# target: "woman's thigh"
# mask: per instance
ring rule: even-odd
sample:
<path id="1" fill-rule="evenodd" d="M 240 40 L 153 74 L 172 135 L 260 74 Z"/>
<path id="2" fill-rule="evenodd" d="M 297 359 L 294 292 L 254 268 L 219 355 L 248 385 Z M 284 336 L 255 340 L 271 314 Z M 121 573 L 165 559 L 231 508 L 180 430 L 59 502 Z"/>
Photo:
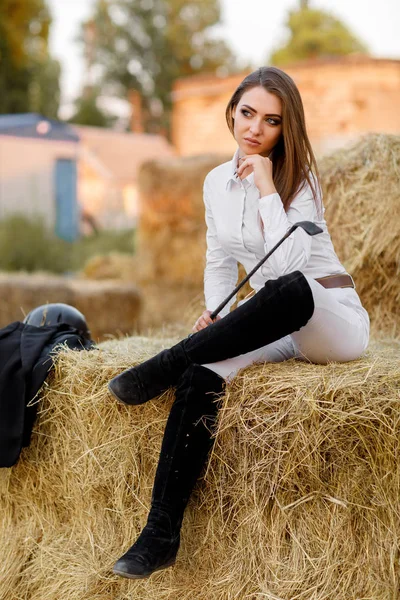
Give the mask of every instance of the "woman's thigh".
<path id="1" fill-rule="evenodd" d="M 294 357 L 322 364 L 332 361 L 346 362 L 358 358 L 367 347 L 369 335 L 369 318 L 358 297 L 354 290 L 345 288 L 325 289 L 312 278 L 306 277 L 312 290 L 315 308 L 313 315 L 308 323 L 297 332 L 248 353 L 218 362 L 203 365 L 228 380 L 232 379 L 239 370 L 255 363 L 272 362 L 281 362 Z"/>
<path id="2" fill-rule="evenodd" d="M 326 363 L 330 361 L 346 362 L 358 358 L 367 347 L 369 335 L 369 321 L 368 314 L 362 306 L 355 291 L 350 288 L 325 289 L 312 278 L 307 278 L 313 293 L 315 307 L 313 315 L 307 324 L 298 331 L 292 334 L 293 340 L 297 347 L 299 357 L 315 363 Z"/>
<path id="3" fill-rule="evenodd" d="M 202 365 L 203 366 L 210 369 L 225 379 L 230 380 L 236 375 L 239 370 L 255 363 L 272 362 L 281 362 L 287 360 L 296 356 L 296 349 L 291 336 L 287 336 L 272 343 L 245 354 L 221 361 Z"/>

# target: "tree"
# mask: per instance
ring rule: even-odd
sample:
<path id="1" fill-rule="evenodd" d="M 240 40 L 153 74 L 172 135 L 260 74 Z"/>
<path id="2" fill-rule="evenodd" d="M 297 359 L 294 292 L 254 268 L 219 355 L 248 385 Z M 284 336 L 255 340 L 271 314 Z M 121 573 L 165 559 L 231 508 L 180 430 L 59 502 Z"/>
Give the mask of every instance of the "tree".
<path id="1" fill-rule="evenodd" d="M 31 75 L 29 89 L 29 109 L 30 111 L 39 113 L 49 118 L 57 118 L 60 101 L 60 80 L 61 70 L 60 63 L 48 55 L 42 59 L 33 63 L 30 72 Z"/>
<path id="2" fill-rule="evenodd" d="M 57 117 L 60 91 L 59 85 L 60 69 L 59 63 L 51 58 L 48 51 L 48 40 L 51 18 L 45 0 L 0 0 L 0 113 L 39 112 L 49 117 Z"/>
<path id="3" fill-rule="evenodd" d="M 353 53 L 367 53 L 367 48 L 351 32 L 341 21 L 329 13 L 324 11 L 309 8 L 307 1 L 303 0 L 299 9 L 290 12 L 287 24 L 290 34 L 288 42 L 282 47 L 273 52 L 270 59 L 271 64 L 282 65 L 316 57 L 329 57 L 347 55 Z"/>
<path id="4" fill-rule="evenodd" d="M 75 103 L 77 109 L 73 116 L 69 120 L 69 122 L 74 124 L 100 127 L 109 127 L 114 121 L 116 119 L 104 113 L 98 105 L 99 95 L 99 89 L 87 87 L 84 91 L 81 97 Z"/>
<path id="5" fill-rule="evenodd" d="M 215 73 L 219 67 L 224 67 L 227 73 L 235 70 L 235 60 L 231 52 L 224 42 L 211 37 L 210 33 L 211 27 L 219 22 L 220 16 L 218 0 L 98 0 L 92 20 L 95 32 L 92 41 L 94 50 L 88 54 L 93 56 L 93 66 L 102 71 L 102 82 L 107 90 L 127 98 L 131 90 L 139 91 L 143 99 L 143 111 L 146 131 L 158 131 L 168 126 L 171 106 L 171 87 L 176 78 L 206 71 Z"/>

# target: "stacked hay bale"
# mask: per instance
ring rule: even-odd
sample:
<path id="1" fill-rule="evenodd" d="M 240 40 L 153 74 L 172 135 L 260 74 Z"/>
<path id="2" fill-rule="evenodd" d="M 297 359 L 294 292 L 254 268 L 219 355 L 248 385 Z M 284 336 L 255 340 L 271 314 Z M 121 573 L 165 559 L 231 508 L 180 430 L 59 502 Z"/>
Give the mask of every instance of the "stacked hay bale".
<path id="1" fill-rule="evenodd" d="M 145 299 L 142 318 L 142 328 L 160 328 L 166 323 L 178 324 L 189 329 L 204 309 L 203 284 L 206 245 L 205 236 L 204 204 L 202 195 L 204 178 L 209 171 L 224 161 L 224 156 L 206 156 L 178 158 L 148 162 L 141 167 L 138 180 L 140 215 L 136 241 L 137 269 L 138 276 Z"/>
<path id="2" fill-rule="evenodd" d="M 131 334 L 136 330 L 139 320 L 141 305 L 141 297 L 138 288 L 132 283 L 104 281 L 85 281 L 42 274 L 33 275 L 25 274 L 10 274 L 2 273 L 0 277 L 0 328 L 15 320 L 21 320 L 34 308 L 43 304 L 61 302 L 74 306 L 84 314 L 90 327 L 93 339 L 98 340 L 110 335 Z"/>
<path id="3" fill-rule="evenodd" d="M 81 279 L 113 282 L 117 286 L 122 282 L 134 282 L 138 284 L 143 301 L 141 307 L 140 317 L 136 323 L 136 331 L 146 335 L 150 335 L 162 331 L 162 335 L 166 335 L 168 330 L 176 331 L 180 329 L 182 336 L 186 335 L 199 315 L 204 309 L 204 298 L 201 281 L 198 285 L 185 284 L 177 285 L 168 283 L 164 280 L 153 280 L 149 277 L 143 277 L 143 267 L 140 260 L 140 255 L 131 256 L 115 253 L 107 255 L 97 256 L 88 261 L 80 275 Z"/>
<path id="4" fill-rule="evenodd" d="M 375 330 L 390 330 L 392 335 L 398 334 L 400 329 L 400 145 L 400 136 L 381 134 L 371 134 L 363 138 L 353 146 L 337 151 L 321 160 L 320 169 L 327 220 L 335 247 L 340 258 L 354 278 L 362 300 L 371 317 L 372 324 Z"/>
<path id="5" fill-rule="evenodd" d="M 205 251 L 205 235 L 204 206 L 202 195 L 204 179 L 208 172 L 225 160 L 220 156 L 205 156 L 152 161 L 143 165 L 139 174 L 138 182 L 140 198 L 140 218 L 137 236 L 137 253 L 140 258 L 140 273 L 142 281 L 157 281 L 172 285 L 193 285 L 197 287 L 201 284 L 203 276 Z"/>
<path id="6" fill-rule="evenodd" d="M 373 354 L 350 364 L 313 365 L 294 362 L 251 367 L 241 372 L 226 389 L 214 449 L 205 479 L 199 482 L 187 511 L 177 565 L 142 581 L 128 581 L 112 575 L 112 563 L 132 544 L 145 522 L 164 424 L 172 401 L 171 392 L 143 406 L 125 407 L 108 396 L 105 385 L 113 375 L 172 343 L 174 339 L 133 339 L 103 343 L 98 351 L 61 354 L 54 378 L 45 389 L 31 445 L 14 468 L 0 472 L 0 549 L 0 597 L 9 600 L 94 600 L 153 599 L 162 600 L 214 600 L 272 598 L 308 600 L 363 598 L 397 598 L 400 587 L 399 551 L 400 521 L 398 508 L 400 483 L 400 347 L 376 348 Z"/>

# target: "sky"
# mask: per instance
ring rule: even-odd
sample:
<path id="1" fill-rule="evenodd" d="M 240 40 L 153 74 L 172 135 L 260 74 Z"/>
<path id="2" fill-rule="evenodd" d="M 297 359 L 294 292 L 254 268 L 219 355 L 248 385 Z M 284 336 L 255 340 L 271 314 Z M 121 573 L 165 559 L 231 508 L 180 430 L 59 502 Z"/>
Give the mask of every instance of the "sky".
<path id="1" fill-rule="evenodd" d="M 222 23 L 215 28 L 215 34 L 227 41 L 243 65 L 249 62 L 256 68 L 266 63 L 271 52 L 286 39 L 285 21 L 289 10 L 299 6 L 299 0 L 220 0 L 222 16 Z M 328 10 L 344 21 L 347 25 L 368 47 L 373 56 L 400 59 L 400 0 L 312 0 L 311 7 Z M 78 95 L 83 84 L 84 68 L 82 57 L 82 49 L 75 39 L 79 32 L 79 24 L 90 16 L 95 0 L 47 0 L 53 16 L 53 25 L 51 30 L 50 47 L 52 54 L 61 61 L 63 71 L 61 84 L 62 90 L 62 103 L 65 107 Z"/>

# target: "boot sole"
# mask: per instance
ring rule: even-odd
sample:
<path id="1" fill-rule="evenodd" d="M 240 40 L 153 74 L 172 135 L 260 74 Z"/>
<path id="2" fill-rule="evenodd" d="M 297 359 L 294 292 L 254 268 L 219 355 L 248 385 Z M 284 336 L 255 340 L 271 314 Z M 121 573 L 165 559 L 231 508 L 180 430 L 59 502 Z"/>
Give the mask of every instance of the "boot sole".
<path id="1" fill-rule="evenodd" d="M 114 568 L 113 571 L 114 574 L 130 579 L 142 579 L 150 577 L 151 575 L 157 571 L 159 571 L 165 569 L 174 565 L 176 561 L 176 558 L 173 558 L 173 559 L 151 571 L 150 573 L 142 575 L 128 573 Z"/>

